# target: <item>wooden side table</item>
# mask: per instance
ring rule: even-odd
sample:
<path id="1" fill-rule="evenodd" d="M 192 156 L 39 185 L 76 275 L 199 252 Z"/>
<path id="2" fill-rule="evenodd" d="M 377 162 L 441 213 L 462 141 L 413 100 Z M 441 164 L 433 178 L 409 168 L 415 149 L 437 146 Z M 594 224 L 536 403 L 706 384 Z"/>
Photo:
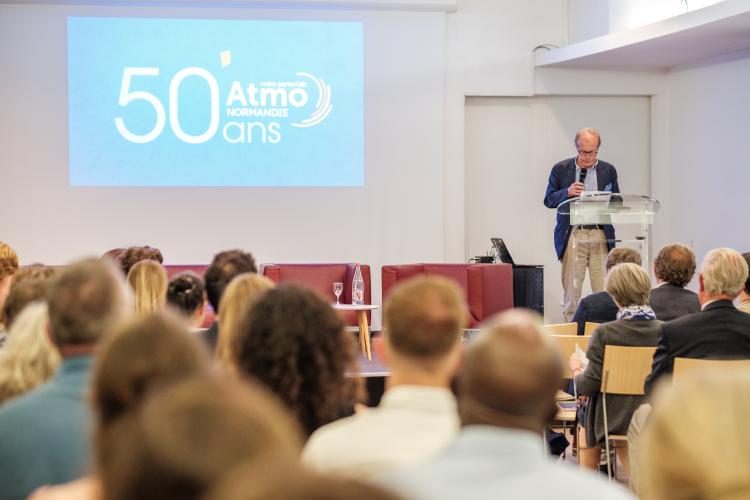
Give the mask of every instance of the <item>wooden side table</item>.
<path id="1" fill-rule="evenodd" d="M 372 360 L 371 349 L 371 343 L 368 323 L 367 320 L 367 312 L 375 310 L 380 306 L 374 305 L 337 304 L 332 304 L 332 306 L 335 310 L 348 311 L 356 311 L 357 313 L 359 326 L 359 342 L 362 350 L 362 354 L 367 356 L 367 360 Z"/>

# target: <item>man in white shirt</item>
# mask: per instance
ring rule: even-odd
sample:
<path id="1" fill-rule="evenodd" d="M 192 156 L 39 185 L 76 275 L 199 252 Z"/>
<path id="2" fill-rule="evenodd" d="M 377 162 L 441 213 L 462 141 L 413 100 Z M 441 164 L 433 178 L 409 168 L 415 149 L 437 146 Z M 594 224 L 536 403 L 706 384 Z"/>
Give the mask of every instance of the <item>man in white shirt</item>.
<path id="1" fill-rule="evenodd" d="M 551 343 L 537 328 L 535 318 L 528 312 L 514 309 L 499 316 L 491 329 L 482 334 L 468 349 L 460 382 L 458 406 L 463 426 L 455 441 L 430 463 L 385 477 L 382 482 L 414 500 L 497 499 L 625 500 L 632 497 L 623 489 L 613 486 L 594 473 L 580 470 L 572 465 L 552 462 L 545 454 L 542 432 L 558 412 L 554 396 L 560 383 L 561 366 L 558 355 Z"/>
<path id="2" fill-rule="evenodd" d="M 380 354 L 391 371 L 387 389 L 378 407 L 332 423 L 317 430 L 309 439 L 303 453 L 303 461 L 318 470 L 356 478 L 365 478 L 383 474 L 395 468 L 429 461 L 451 441 L 459 428 L 455 399 L 448 386 L 460 362 L 461 352 L 460 338 L 467 319 L 465 300 L 458 287 L 451 281 L 438 277 L 417 277 L 393 289 L 384 307 L 385 333 Z"/>

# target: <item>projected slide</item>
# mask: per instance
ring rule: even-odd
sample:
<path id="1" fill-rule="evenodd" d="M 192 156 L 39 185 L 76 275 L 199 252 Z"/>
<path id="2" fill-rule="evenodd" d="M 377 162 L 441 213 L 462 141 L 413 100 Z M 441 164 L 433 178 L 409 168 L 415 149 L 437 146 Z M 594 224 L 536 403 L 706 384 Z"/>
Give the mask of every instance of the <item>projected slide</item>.
<path id="1" fill-rule="evenodd" d="M 363 40 L 361 22 L 318 22 L 68 17 L 69 177 L 71 186 L 361 186 L 364 182 L 363 116 Z"/>

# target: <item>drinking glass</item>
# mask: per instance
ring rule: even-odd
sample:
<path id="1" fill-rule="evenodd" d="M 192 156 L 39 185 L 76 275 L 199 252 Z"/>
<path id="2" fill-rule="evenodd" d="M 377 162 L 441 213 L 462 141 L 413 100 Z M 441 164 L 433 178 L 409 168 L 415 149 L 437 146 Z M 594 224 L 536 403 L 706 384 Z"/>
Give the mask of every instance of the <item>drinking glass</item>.
<path id="1" fill-rule="evenodd" d="M 339 300 L 341 295 L 343 291 L 343 283 L 341 282 L 334 282 L 333 285 L 333 290 L 336 297 L 337 302 L 336 303 L 337 305 L 340 304 Z"/>

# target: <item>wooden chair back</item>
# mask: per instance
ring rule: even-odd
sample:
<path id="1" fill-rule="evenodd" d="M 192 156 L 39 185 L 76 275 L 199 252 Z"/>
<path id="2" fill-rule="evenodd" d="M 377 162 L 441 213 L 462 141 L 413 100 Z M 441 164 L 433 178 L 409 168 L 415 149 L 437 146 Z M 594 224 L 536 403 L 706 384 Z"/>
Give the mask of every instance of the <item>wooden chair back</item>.
<path id="1" fill-rule="evenodd" d="M 601 391 L 609 394 L 644 395 L 644 381 L 651 372 L 655 347 L 633 347 L 606 345 L 602 373 L 602 382 Z"/>
<path id="2" fill-rule="evenodd" d="M 678 381 L 691 371 L 698 369 L 702 370 L 716 368 L 738 367 L 750 369 L 750 359 L 726 360 L 705 359 L 679 358 L 674 359 L 673 377 L 673 381 Z"/>
<path id="3" fill-rule="evenodd" d="M 590 322 L 586 321 L 585 324 L 584 331 L 584 335 L 592 335 L 593 331 L 602 324 L 600 323 Z"/>
<path id="4" fill-rule="evenodd" d="M 586 335 L 582 336 L 574 335 L 553 335 L 548 336 L 557 342 L 563 367 L 562 376 L 566 379 L 571 379 L 571 372 L 569 366 L 569 360 L 571 356 L 576 350 L 576 346 L 580 347 L 580 349 L 586 353 L 589 343 L 591 337 Z"/>
<path id="5" fill-rule="evenodd" d="M 578 326 L 577 323 L 563 323 L 561 324 L 556 324 L 542 325 L 540 328 L 543 333 L 551 335 L 576 335 Z"/>

